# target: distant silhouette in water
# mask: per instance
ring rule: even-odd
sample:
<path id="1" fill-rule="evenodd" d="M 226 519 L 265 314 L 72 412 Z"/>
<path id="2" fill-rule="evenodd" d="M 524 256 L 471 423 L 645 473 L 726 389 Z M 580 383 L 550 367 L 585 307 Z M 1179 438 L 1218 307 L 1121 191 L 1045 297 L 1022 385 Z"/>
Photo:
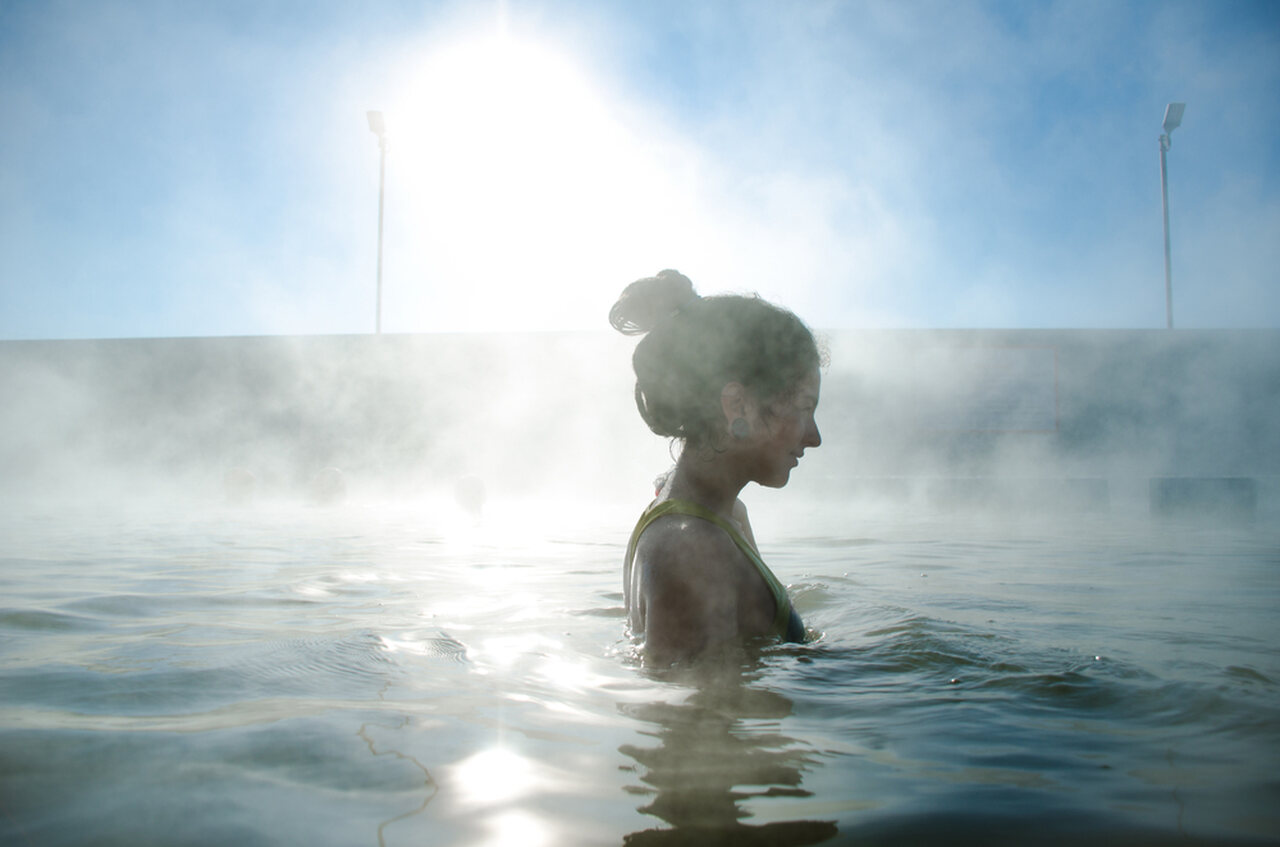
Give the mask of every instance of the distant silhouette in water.
<path id="1" fill-rule="evenodd" d="M 254 474 L 242 466 L 233 466 L 225 471 L 223 478 L 223 493 L 225 502 L 235 505 L 245 505 L 252 502 L 256 492 L 257 480 Z"/>
<path id="2" fill-rule="evenodd" d="M 466 511 L 478 517 L 482 514 L 487 497 L 485 484 L 481 478 L 471 475 L 458 478 L 454 484 L 454 493 L 455 501 Z"/>
<path id="3" fill-rule="evenodd" d="M 635 400 L 640 415 L 654 433 L 680 441 L 680 455 L 632 532 L 624 563 L 624 598 L 631 635 L 643 639 L 645 661 L 659 666 L 731 651 L 748 640 L 761 637 L 803 641 L 806 632 L 782 585 L 761 559 L 740 493 L 751 481 L 772 488 L 783 487 L 806 450 L 822 443 L 815 417 L 825 356 L 808 327 L 791 312 L 751 295 L 698 296 L 688 278 L 671 269 L 628 285 L 610 311 L 610 324 L 626 335 L 645 335 L 634 350 Z"/>
<path id="4" fill-rule="evenodd" d="M 315 474 L 310 483 L 310 500 L 317 505 L 336 505 L 344 502 L 347 496 L 348 489 L 346 477 L 341 470 L 335 467 L 326 467 Z"/>

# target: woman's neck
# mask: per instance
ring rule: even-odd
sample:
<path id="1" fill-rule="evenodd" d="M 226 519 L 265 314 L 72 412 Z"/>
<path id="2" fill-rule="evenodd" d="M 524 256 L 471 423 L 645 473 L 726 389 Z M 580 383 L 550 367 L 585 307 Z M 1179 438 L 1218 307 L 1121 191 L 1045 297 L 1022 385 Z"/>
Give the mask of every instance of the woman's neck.
<path id="1" fill-rule="evenodd" d="M 746 481 L 732 472 L 733 464 L 723 461 L 724 454 L 716 453 L 710 454 L 694 449 L 686 448 L 679 457 L 674 470 L 664 487 L 664 493 L 668 499 L 679 499 L 692 501 L 710 509 L 725 518 L 732 518 L 734 505 Z"/>

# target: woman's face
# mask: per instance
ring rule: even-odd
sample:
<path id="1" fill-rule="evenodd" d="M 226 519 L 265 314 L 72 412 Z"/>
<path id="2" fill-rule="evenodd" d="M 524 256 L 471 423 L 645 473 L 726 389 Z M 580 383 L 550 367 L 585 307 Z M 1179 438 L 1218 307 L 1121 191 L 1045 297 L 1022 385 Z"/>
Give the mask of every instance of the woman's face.
<path id="1" fill-rule="evenodd" d="M 753 434 L 748 452 L 752 479 L 762 485 L 778 488 L 785 486 L 792 469 L 796 467 L 806 448 L 817 447 L 821 444 L 821 437 L 816 423 L 815 414 L 819 399 L 821 376 L 816 366 L 794 386 L 793 390 L 783 397 L 764 404 L 753 424 Z"/>

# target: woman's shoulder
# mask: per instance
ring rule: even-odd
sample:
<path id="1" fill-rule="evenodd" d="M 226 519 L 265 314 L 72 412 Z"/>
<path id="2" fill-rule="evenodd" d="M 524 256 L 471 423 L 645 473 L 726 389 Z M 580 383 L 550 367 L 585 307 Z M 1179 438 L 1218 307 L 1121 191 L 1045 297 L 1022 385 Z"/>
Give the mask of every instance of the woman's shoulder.
<path id="1" fill-rule="evenodd" d="M 637 557 L 653 575 L 669 574 L 690 577 L 700 574 L 711 575 L 735 566 L 737 558 L 742 555 L 734 541 L 724 529 L 706 520 L 690 515 L 674 513 L 664 515 L 654 520 L 637 542 Z"/>

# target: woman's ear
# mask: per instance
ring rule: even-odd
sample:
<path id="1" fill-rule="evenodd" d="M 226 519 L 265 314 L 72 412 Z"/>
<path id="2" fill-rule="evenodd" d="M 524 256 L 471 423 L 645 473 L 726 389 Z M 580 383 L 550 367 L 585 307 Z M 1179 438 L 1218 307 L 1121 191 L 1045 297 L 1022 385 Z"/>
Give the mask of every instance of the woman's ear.
<path id="1" fill-rule="evenodd" d="M 731 425 L 734 420 L 747 418 L 748 399 L 746 389 L 740 382 L 729 382 L 722 388 L 721 397 L 722 410 L 727 424 Z"/>

